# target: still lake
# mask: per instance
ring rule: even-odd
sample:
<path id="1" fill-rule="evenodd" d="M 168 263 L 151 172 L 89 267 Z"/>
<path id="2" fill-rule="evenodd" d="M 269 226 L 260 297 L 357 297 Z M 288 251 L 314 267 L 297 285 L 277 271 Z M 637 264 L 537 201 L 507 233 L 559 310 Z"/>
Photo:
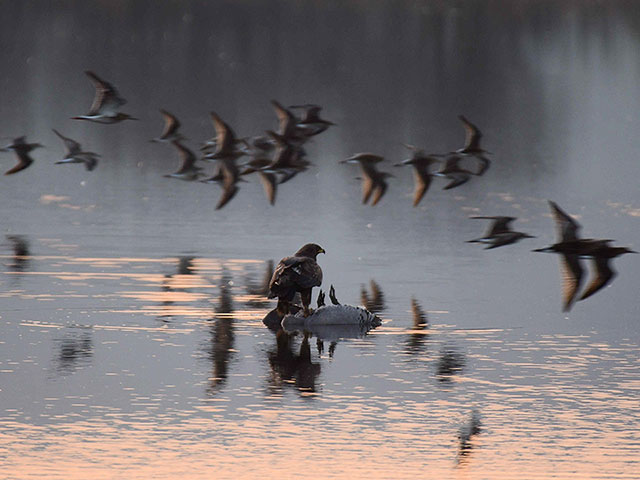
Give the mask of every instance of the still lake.
<path id="1" fill-rule="evenodd" d="M 0 179 L 0 478 L 294 478 L 311 474 L 324 478 L 637 478 L 640 470 L 640 255 L 626 255 L 613 261 L 618 275 L 608 287 L 563 313 L 559 258 L 530 251 L 554 243 L 557 233 L 546 200 L 553 200 L 580 222 L 585 237 L 607 238 L 640 251 L 640 116 L 640 11 L 634 2 L 444 1 L 252 1 L 69 1 L 0 2 L 0 137 L 42 142 L 29 169 Z M 306 146 L 312 167 L 279 187 L 276 205 L 268 205 L 258 178 L 249 176 L 231 203 L 216 212 L 220 186 L 163 178 L 179 163 L 172 146 L 148 142 L 163 130 L 159 107 L 177 114 L 191 149 L 214 134 L 207 112 L 215 110 L 243 137 L 277 127 L 270 99 L 287 104 L 318 103 L 324 117 L 337 123 Z M 383 324 L 367 333 L 345 328 L 290 334 L 269 330 L 261 320 L 275 305 L 259 292 L 268 266 L 310 241 L 321 245 L 325 292 L 333 284 L 342 303 L 370 306 Z M 465 136 L 458 114 L 464 114 L 481 128 L 493 163 L 487 173 L 449 191 L 438 178 L 418 207 L 412 208 L 412 171 L 391 166 L 409 156 L 403 142 L 441 153 L 461 147 Z M 69 119 L 88 110 L 94 90 L 82 71 L 91 69 L 112 83 L 128 101 L 123 109 L 141 120 L 105 126 Z M 394 174 L 378 206 L 362 205 L 358 168 L 338 162 L 361 150 L 385 156 L 381 169 Z M 518 216 L 514 228 L 537 237 L 490 251 L 465 241 L 483 235 L 488 222 L 469 218 L 477 214 Z M 92 173 L 77 165 L 55 165 L 65 152 L 52 127 L 103 156 Z M 14 164 L 13 154 L 0 153 L 3 171 Z"/>

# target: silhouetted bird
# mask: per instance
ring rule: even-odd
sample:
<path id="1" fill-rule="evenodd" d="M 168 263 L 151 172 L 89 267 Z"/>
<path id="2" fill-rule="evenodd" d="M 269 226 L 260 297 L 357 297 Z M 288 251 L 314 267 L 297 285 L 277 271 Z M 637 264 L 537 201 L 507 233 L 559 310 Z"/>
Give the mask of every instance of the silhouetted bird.
<path id="1" fill-rule="evenodd" d="M 303 105 L 299 105 L 291 106 L 292 109 L 304 109 L 305 112 L 303 117 L 296 123 L 296 130 L 299 136 L 304 136 L 309 137 L 317 135 L 325 131 L 330 126 L 335 125 L 335 123 L 321 118 L 319 114 L 322 109 L 320 106 L 312 104 L 307 104 Z"/>
<path id="2" fill-rule="evenodd" d="M 484 249 L 491 249 L 514 243 L 524 238 L 536 238 L 528 234 L 511 230 L 510 225 L 516 219 L 515 217 L 501 216 L 473 216 L 472 219 L 486 219 L 493 220 L 491 225 L 483 237 L 467 241 L 467 243 L 483 243 L 489 245 Z"/>
<path id="3" fill-rule="evenodd" d="M 459 163 L 462 157 L 458 155 L 449 155 L 445 161 L 445 165 L 439 171 L 434 173 L 433 175 L 447 178 L 451 181 L 442 189 L 446 190 L 451 189 L 466 183 L 474 173 L 460 167 Z"/>
<path id="4" fill-rule="evenodd" d="M 53 128 L 52 130 L 63 142 L 67 150 L 63 159 L 54 163 L 57 164 L 83 163 L 88 171 L 92 171 L 95 167 L 97 165 L 100 155 L 93 152 L 86 152 L 82 151 L 81 144 L 70 138 L 66 137 Z"/>
<path id="5" fill-rule="evenodd" d="M 0 149 L 0 151 L 13 151 L 17 157 L 18 163 L 12 167 L 12 168 L 5 172 L 5 175 L 9 175 L 14 174 L 29 167 L 33 163 L 33 159 L 29 154 L 33 149 L 44 147 L 38 143 L 26 143 L 26 137 L 24 136 L 13 139 L 12 143 Z"/>
<path id="6" fill-rule="evenodd" d="M 292 256 L 283 258 L 276 267 L 270 283 L 268 299 L 278 297 L 278 310 L 284 313 L 289 313 L 289 305 L 297 292 L 300 292 L 305 316 L 311 313 L 309 306 L 311 302 L 312 288 L 322 284 L 322 271 L 316 260 L 317 254 L 326 252 L 319 245 L 311 243 L 303 246 Z"/>
<path id="7" fill-rule="evenodd" d="M 159 110 L 163 117 L 165 122 L 163 131 L 160 136 L 151 140 L 151 142 L 160 142 L 167 143 L 176 140 L 180 141 L 185 139 L 178 131 L 181 125 L 180 121 L 172 114 L 165 110 L 161 109 Z"/>
<path id="8" fill-rule="evenodd" d="M 383 157 L 370 153 L 359 153 L 339 163 L 359 163 L 363 175 L 362 184 L 363 204 L 367 204 L 370 198 L 372 199 L 371 205 L 376 205 L 385 193 L 388 186 L 385 179 L 394 176 L 386 172 L 377 171 L 376 165 L 384 160 Z"/>
<path id="9" fill-rule="evenodd" d="M 430 185 L 434 175 L 429 170 L 431 166 L 441 160 L 429 155 L 426 155 L 423 150 L 411 145 L 404 145 L 413 152 L 411 157 L 394 166 L 402 166 L 411 165 L 413 168 L 414 179 L 413 206 L 416 207 L 426 193 Z"/>
<path id="10" fill-rule="evenodd" d="M 126 113 L 118 112 L 119 108 L 127 103 L 125 99 L 121 97 L 115 88 L 109 83 L 101 79 L 94 73 L 90 71 L 85 71 L 85 74 L 89 77 L 93 84 L 95 89 L 95 96 L 89 112 L 87 114 L 74 117 L 71 119 L 85 120 L 98 123 L 109 124 L 117 123 L 124 120 L 138 120 Z"/>
<path id="11" fill-rule="evenodd" d="M 165 175 L 165 177 L 172 178 L 176 178 L 188 181 L 192 181 L 197 180 L 201 173 L 201 168 L 195 165 L 197 158 L 193 152 L 177 140 L 173 140 L 172 143 L 178 151 L 180 162 L 180 167 L 176 172 Z"/>
<path id="12" fill-rule="evenodd" d="M 579 258 L 591 258 L 595 271 L 594 277 L 583 293 L 579 300 L 587 298 L 595 293 L 612 281 L 616 273 L 611 267 L 610 260 L 625 253 L 639 253 L 625 247 L 614 247 L 609 244 L 614 240 L 606 239 L 580 239 L 578 235 L 580 225 L 560 208 L 556 203 L 549 201 L 550 208 L 556 224 L 560 241 L 548 247 L 534 250 L 536 252 L 545 252 L 558 253 L 562 255 L 561 266 L 561 271 L 563 279 L 563 311 L 569 311 L 575 301 L 582 282 L 584 269 Z"/>

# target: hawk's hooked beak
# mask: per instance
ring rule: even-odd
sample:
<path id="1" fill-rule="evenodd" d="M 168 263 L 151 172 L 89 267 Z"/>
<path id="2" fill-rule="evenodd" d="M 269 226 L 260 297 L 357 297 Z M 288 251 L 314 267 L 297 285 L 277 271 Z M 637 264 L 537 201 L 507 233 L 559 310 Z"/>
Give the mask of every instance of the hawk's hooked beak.
<path id="1" fill-rule="evenodd" d="M 318 251 L 318 255 L 320 253 L 326 254 L 326 252 L 323 248 L 319 248 L 321 249 Z"/>

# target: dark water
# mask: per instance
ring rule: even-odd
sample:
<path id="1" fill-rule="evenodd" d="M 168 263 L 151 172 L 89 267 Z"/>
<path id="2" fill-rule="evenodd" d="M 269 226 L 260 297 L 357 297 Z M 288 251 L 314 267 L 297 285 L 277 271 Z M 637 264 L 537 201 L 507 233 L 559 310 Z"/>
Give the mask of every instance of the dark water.
<path id="1" fill-rule="evenodd" d="M 633 2 L 5 2 L 0 5 L 0 137 L 24 135 L 45 145 L 28 170 L 0 180 L 3 207 L 0 213 L 0 464 L 4 478 L 166 478 L 295 477 L 312 472 L 321 477 L 433 478 L 512 478 L 517 471 L 529 478 L 636 478 L 640 460 L 639 257 L 630 254 L 613 261 L 619 274 L 610 286 L 563 314 L 558 257 L 529 252 L 555 241 L 555 231 L 546 201 L 551 198 L 579 219 L 586 237 L 609 238 L 637 250 L 640 227 L 639 165 L 640 12 Z M 215 110 L 241 135 L 256 135 L 276 125 L 269 99 L 289 104 L 312 102 L 324 105 L 323 115 L 337 123 L 307 147 L 313 168 L 280 187 L 276 206 L 268 206 L 258 180 L 251 177 L 225 209 L 214 211 L 220 187 L 164 179 L 178 164 L 172 148 L 147 142 L 162 131 L 161 107 L 178 115 L 193 148 L 213 134 L 207 112 Z M 384 324 L 364 336 L 346 329 L 288 336 L 267 330 L 261 319 L 274 306 L 259 293 L 268 259 L 277 261 L 310 240 L 323 246 L 324 289 L 334 283 L 340 301 L 376 309 Z M 460 148 L 464 134 L 456 115 L 463 113 L 482 128 L 484 146 L 493 153 L 491 170 L 456 189 L 444 192 L 438 179 L 418 208 L 411 208 L 412 173 L 389 166 L 407 156 L 403 141 L 437 152 Z M 113 83 L 129 102 L 123 110 L 142 120 L 105 127 L 68 119 L 89 109 L 93 91 L 82 71 L 90 68 Z M 380 153 L 393 174 L 387 194 L 376 207 L 361 205 L 357 168 L 337 162 L 360 150 Z M 487 225 L 470 215 L 513 215 L 518 229 L 538 237 L 488 252 L 464 241 L 482 235 Z M 96 171 L 54 164 L 64 153 L 53 127 L 103 155 Z M 3 152 L 0 161 L 7 170 L 14 158 Z"/>

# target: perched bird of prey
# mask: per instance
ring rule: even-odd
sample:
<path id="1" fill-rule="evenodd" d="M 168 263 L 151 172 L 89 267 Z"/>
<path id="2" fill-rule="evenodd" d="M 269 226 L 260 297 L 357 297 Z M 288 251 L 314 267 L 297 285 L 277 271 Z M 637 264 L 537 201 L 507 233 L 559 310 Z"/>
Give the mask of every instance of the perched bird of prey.
<path id="1" fill-rule="evenodd" d="M 484 249 L 491 249 L 514 243 L 524 238 L 536 238 L 525 233 L 514 231 L 510 228 L 511 223 L 517 219 L 515 217 L 501 216 L 473 216 L 472 219 L 484 219 L 493 220 L 489 228 L 483 237 L 467 241 L 467 243 L 483 243 L 489 245 Z"/>
<path id="2" fill-rule="evenodd" d="M 480 141 L 482 137 L 481 131 L 463 115 L 459 115 L 458 117 L 463 124 L 466 132 L 466 138 L 464 147 L 452 153 L 472 156 L 479 160 L 481 163 L 479 170 L 474 175 L 483 175 L 490 166 L 490 162 L 485 155 L 489 153 L 480 147 Z"/>
<path id="3" fill-rule="evenodd" d="M 189 181 L 197 180 L 200 175 L 202 169 L 195 165 L 197 158 L 193 152 L 177 140 L 173 140 L 172 143 L 178 151 L 180 162 L 180 168 L 175 172 L 164 176 L 168 178 L 176 178 Z"/>
<path id="4" fill-rule="evenodd" d="M 63 142 L 67 150 L 63 159 L 54 163 L 57 164 L 83 163 L 88 171 L 92 171 L 96 167 L 100 155 L 96 153 L 83 151 L 80 143 L 68 137 L 66 137 L 53 128 L 52 130 Z"/>
<path id="5" fill-rule="evenodd" d="M 33 159 L 29 154 L 33 149 L 44 147 L 38 143 L 26 143 L 26 136 L 22 136 L 13 139 L 12 143 L 0 149 L 0 151 L 13 151 L 17 157 L 18 163 L 12 167 L 12 168 L 5 172 L 5 175 L 9 175 L 14 174 L 29 167 L 33 163 Z"/>
<path id="6" fill-rule="evenodd" d="M 91 71 L 85 71 L 85 73 L 90 79 L 94 85 L 95 89 L 95 94 L 93 102 L 89 111 L 86 115 L 75 116 L 71 119 L 85 120 L 105 124 L 113 124 L 125 120 L 138 120 L 126 113 L 118 112 L 119 108 L 127 103 L 125 99 L 121 97 L 115 88 L 109 83 L 99 78 L 96 74 Z"/>
<path id="7" fill-rule="evenodd" d="M 157 142 L 168 143 L 174 140 L 186 140 L 178 131 L 181 125 L 180 121 L 172 114 L 165 110 L 161 109 L 159 110 L 163 117 L 165 122 L 163 131 L 160 136 L 151 140 L 151 142 Z"/>
<path id="8" fill-rule="evenodd" d="M 429 170 L 432 164 L 441 161 L 433 156 L 431 156 L 426 154 L 423 150 L 411 145 L 404 145 L 412 151 L 412 156 L 408 159 L 394 165 L 395 166 L 402 166 L 411 165 L 413 168 L 414 179 L 413 206 L 416 207 L 419 203 L 426 193 L 430 185 L 434 175 Z"/>
<path id="9" fill-rule="evenodd" d="M 459 166 L 459 161 L 463 158 L 458 155 L 450 155 L 446 158 L 445 165 L 438 171 L 432 175 L 448 178 L 451 181 L 442 189 L 446 190 L 454 188 L 468 182 L 473 173 Z"/>
<path id="10" fill-rule="evenodd" d="M 289 106 L 293 109 L 304 109 L 304 115 L 296 124 L 296 130 L 300 136 L 309 137 L 317 135 L 325 131 L 331 126 L 335 125 L 335 123 L 321 118 L 320 113 L 322 107 L 312 104 L 307 104 L 303 105 L 299 105 Z"/>
<path id="11" fill-rule="evenodd" d="M 363 175 L 362 184 L 363 204 L 367 204 L 370 198 L 372 200 L 371 205 L 376 205 L 385 193 L 388 187 L 386 179 L 394 176 L 386 172 L 377 171 L 376 165 L 384 160 L 383 157 L 370 153 L 359 153 L 339 163 L 359 163 Z"/>
<path id="12" fill-rule="evenodd" d="M 578 300 L 586 299 L 610 283 L 616 274 L 609 263 L 612 259 L 626 253 L 638 253 L 626 247 L 614 247 L 610 245 L 613 240 L 607 239 L 582 239 L 577 235 L 581 226 L 555 203 L 549 200 L 550 208 L 556 224 L 560 241 L 547 247 L 534 250 L 536 252 L 548 252 L 561 254 L 561 269 L 563 280 L 563 311 L 570 310 L 577 297 L 582 282 L 584 270 L 580 258 L 591 258 L 595 273 L 592 280 Z"/>
<path id="13" fill-rule="evenodd" d="M 311 313 L 309 306 L 311 302 L 312 288 L 322 284 L 322 271 L 316 260 L 317 255 L 325 252 L 323 248 L 316 244 L 310 243 L 303 246 L 292 256 L 283 258 L 277 265 L 270 282 L 268 298 L 278 298 L 278 311 L 285 314 L 290 312 L 290 304 L 296 293 L 300 292 L 305 317 Z"/>

